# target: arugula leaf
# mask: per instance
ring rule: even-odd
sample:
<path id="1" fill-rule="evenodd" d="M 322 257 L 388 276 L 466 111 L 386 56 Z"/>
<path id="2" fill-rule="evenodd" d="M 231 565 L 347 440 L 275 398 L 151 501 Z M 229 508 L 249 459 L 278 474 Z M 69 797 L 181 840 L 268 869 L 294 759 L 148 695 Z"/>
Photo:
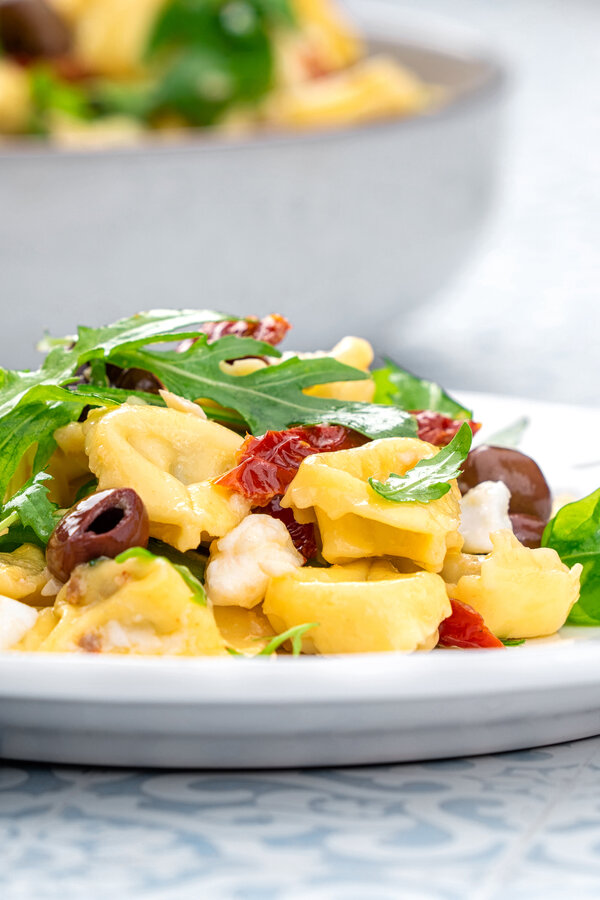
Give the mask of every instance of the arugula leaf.
<path id="1" fill-rule="evenodd" d="M 207 398 L 226 408 L 237 410 L 253 433 L 260 434 L 270 430 L 283 430 L 295 425 L 334 424 L 343 425 L 373 438 L 396 436 L 417 436 L 415 419 L 407 412 L 391 407 L 364 403 L 339 401 L 308 396 L 302 392 L 304 388 L 327 382 L 361 380 L 367 377 L 366 373 L 327 357 L 308 359 L 292 358 L 280 364 L 267 367 L 246 375 L 232 375 L 222 370 L 222 363 L 247 356 L 280 355 L 269 345 L 252 339 L 229 336 L 209 344 L 203 336 L 183 353 L 168 351 L 154 351 L 132 347 L 119 348 L 109 355 L 110 361 L 119 366 L 141 368 L 152 372 L 172 391 L 191 400 Z"/>
<path id="2" fill-rule="evenodd" d="M 60 389 L 37 387 L 31 391 L 32 402 L 20 401 L 16 408 L 0 418 L 0 499 L 5 497 L 7 488 L 23 457 L 32 446 L 36 444 L 36 453 L 34 463 L 34 474 L 45 466 L 56 446 L 54 435 L 56 429 L 77 418 L 87 401 L 76 397 L 64 390 L 64 400 L 58 401 L 53 399 Z M 48 401 L 44 402 L 46 396 Z"/>
<path id="3" fill-rule="evenodd" d="M 94 365 L 94 360 L 104 360 L 117 346 L 134 347 L 150 342 L 170 341 L 183 330 L 186 336 L 197 336 L 198 330 L 189 331 L 195 325 L 230 317 L 212 311 L 168 310 L 155 310 L 122 319 L 112 325 L 99 328 L 80 328 L 75 343 L 54 345 L 37 371 L 0 370 L 0 501 L 4 498 L 7 487 L 22 458 L 31 446 L 37 445 L 34 474 L 46 464 L 56 446 L 53 436 L 57 428 L 77 419 L 85 405 L 105 405 L 113 403 L 112 390 L 97 385 L 89 395 L 82 389 L 66 390 L 64 386 L 76 380 L 78 370 L 83 364 L 91 362 L 98 378 L 98 367 Z"/>
<path id="4" fill-rule="evenodd" d="M 49 488 L 47 482 L 50 478 L 49 474 L 42 471 L 30 479 L 11 499 L 3 508 L 0 514 L 0 532 L 19 522 L 25 528 L 30 528 L 42 544 L 46 544 L 57 522 L 56 514 L 59 507 L 47 498 Z"/>
<path id="5" fill-rule="evenodd" d="M 436 383 L 422 379 L 403 369 L 386 357 L 386 366 L 372 372 L 376 387 L 374 398 L 375 403 L 394 405 L 406 410 L 429 410 L 441 413 L 453 419 L 472 419 L 472 411 L 466 408 L 456 401 Z"/>
<path id="6" fill-rule="evenodd" d="M 567 620 L 569 624 L 584 625 L 600 625 L 600 488 L 591 494 L 579 500 L 562 507 L 547 525 L 542 538 L 542 546 L 555 549 L 566 566 L 582 563 L 580 598 L 571 611 Z"/>
<path id="7" fill-rule="evenodd" d="M 295 626 L 278 635 L 273 637 L 265 647 L 260 652 L 257 656 L 266 656 L 271 655 L 283 645 L 286 641 L 290 640 L 292 644 L 292 656 L 299 656 L 302 648 L 302 639 L 305 633 L 320 624 L 314 622 Z"/>
<path id="8" fill-rule="evenodd" d="M 523 416 L 507 426 L 495 432 L 485 439 L 485 444 L 488 445 L 513 449 L 517 448 L 521 442 L 523 435 L 529 426 L 531 420 L 527 417 Z"/>
<path id="9" fill-rule="evenodd" d="M 166 562 L 176 570 L 192 593 L 192 601 L 201 606 L 207 606 L 207 601 L 206 594 L 203 586 L 200 582 L 191 572 L 188 566 L 173 562 L 165 556 L 159 556 L 144 548 L 140 547 L 133 547 L 118 555 L 115 559 L 117 563 L 121 564 L 132 558 L 149 561 L 160 559 Z"/>
<path id="10" fill-rule="evenodd" d="M 420 460 L 416 465 L 402 476 L 392 473 L 385 482 L 381 482 L 370 476 L 368 480 L 373 490 L 385 499 L 395 502 L 417 502 L 426 503 L 440 498 L 450 491 L 449 481 L 458 477 L 471 445 L 472 435 L 470 426 L 465 421 L 450 443 L 439 451 L 433 458 Z"/>

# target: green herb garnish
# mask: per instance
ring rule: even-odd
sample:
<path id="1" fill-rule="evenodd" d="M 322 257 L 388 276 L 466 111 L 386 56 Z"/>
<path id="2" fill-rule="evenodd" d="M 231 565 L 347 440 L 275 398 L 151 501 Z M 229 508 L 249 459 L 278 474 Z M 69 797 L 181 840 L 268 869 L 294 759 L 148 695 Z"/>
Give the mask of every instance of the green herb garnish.
<path id="1" fill-rule="evenodd" d="M 580 562 L 583 567 L 580 580 L 580 597 L 570 613 L 567 622 L 574 625 L 600 625 L 600 488 L 591 494 L 577 501 L 562 507 L 547 525 L 542 538 L 542 546 L 551 548 L 557 551 L 563 563 L 570 566 Z"/>
<path id="2" fill-rule="evenodd" d="M 48 499 L 48 482 L 50 475 L 43 471 L 30 478 L 25 484 L 11 499 L 3 508 L 0 517 L 0 533 L 9 528 L 8 535 L 0 536 L 0 546 L 6 542 L 6 537 L 11 544 L 15 538 L 15 531 L 11 528 L 19 523 L 19 537 L 23 536 L 23 529 L 29 529 L 31 533 L 28 540 L 44 545 L 48 542 L 49 538 L 57 523 L 57 517 L 58 507 Z M 26 540 L 29 532 L 25 531 Z"/>
<path id="3" fill-rule="evenodd" d="M 506 647 L 510 647 L 523 645 L 525 643 L 525 639 L 500 639 L 502 644 Z"/>
<path id="4" fill-rule="evenodd" d="M 375 492 L 385 499 L 395 502 L 417 502 L 426 503 L 442 497 L 450 491 L 450 481 L 458 477 L 471 445 L 472 433 L 470 426 L 465 421 L 450 443 L 431 458 L 421 460 L 403 475 L 391 474 L 384 483 L 372 477 L 367 480 Z"/>
<path id="5" fill-rule="evenodd" d="M 520 445 L 523 435 L 529 426 L 530 421 L 528 417 L 522 417 L 505 427 L 495 432 L 484 440 L 486 445 L 515 449 Z"/>
<path id="6" fill-rule="evenodd" d="M 290 640 L 292 645 L 292 656 L 299 656 L 302 648 L 302 639 L 305 633 L 311 629 L 317 627 L 320 623 L 308 623 L 295 626 L 278 635 L 273 637 L 261 651 L 258 655 L 263 656 L 271 655 L 283 645 L 286 641 Z"/>
<path id="7" fill-rule="evenodd" d="M 375 381 L 376 387 L 374 402 L 393 405 L 405 410 L 431 410 L 455 419 L 472 419 L 472 411 L 463 406 L 455 400 L 436 383 L 418 377 L 400 367 L 387 358 L 385 367 L 373 371 L 372 375 Z"/>

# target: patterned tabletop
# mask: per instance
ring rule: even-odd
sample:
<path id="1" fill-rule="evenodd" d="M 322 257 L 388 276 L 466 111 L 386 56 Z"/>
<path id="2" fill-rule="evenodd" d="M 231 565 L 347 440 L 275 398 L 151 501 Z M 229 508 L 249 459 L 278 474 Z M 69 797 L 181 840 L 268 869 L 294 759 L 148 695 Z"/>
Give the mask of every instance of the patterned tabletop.
<path id="1" fill-rule="evenodd" d="M 600 737 L 549 748 L 484 757 L 417 764 L 283 772 L 226 773 L 192 772 L 171 773 L 30 766 L 8 762 L 0 767 L 0 896 L 5 900 L 94 900 L 105 897 L 158 900 L 187 900 L 193 898 L 260 900 L 311 900 L 323 898 L 374 900 L 442 898 L 462 900 L 598 897 L 600 893 Z"/>

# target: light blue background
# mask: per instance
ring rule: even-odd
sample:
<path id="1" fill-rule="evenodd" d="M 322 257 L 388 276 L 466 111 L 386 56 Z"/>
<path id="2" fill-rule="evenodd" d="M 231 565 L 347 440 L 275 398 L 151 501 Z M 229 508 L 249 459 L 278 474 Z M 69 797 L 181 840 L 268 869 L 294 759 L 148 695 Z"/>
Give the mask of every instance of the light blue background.
<path id="1" fill-rule="evenodd" d="M 558 747 L 472 759 L 419 764 L 295 772 L 233 773 L 154 773 L 12 765 L 0 769 L 0 896 L 5 900 L 94 900 L 107 897 L 158 900 L 241 898 L 252 900 L 310 900 L 317 898 L 380 900 L 439 898 L 470 900 L 600 897 L 600 740 L 592 739 Z"/>

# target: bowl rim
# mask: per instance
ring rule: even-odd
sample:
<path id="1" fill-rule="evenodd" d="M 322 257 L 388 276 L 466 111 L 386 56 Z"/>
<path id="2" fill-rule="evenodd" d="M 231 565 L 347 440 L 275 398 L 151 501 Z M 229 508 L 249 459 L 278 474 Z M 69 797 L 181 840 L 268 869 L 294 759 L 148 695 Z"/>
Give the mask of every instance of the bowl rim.
<path id="1" fill-rule="evenodd" d="M 483 67 L 482 73 L 472 84 L 431 109 L 412 115 L 337 128 L 321 127 L 305 131 L 259 130 L 252 134 L 226 135 L 210 129 L 187 129 L 185 136 L 169 137 L 148 130 L 136 143 L 119 146 L 66 147 L 31 137 L 17 138 L 0 144 L 0 162 L 17 159 L 82 159 L 145 158 L 157 155 L 173 156 L 269 149 L 275 147 L 294 147 L 326 142 L 337 143 L 352 139 L 367 139 L 372 135 L 395 133 L 411 133 L 466 114 L 505 92 L 509 82 L 508 69 L 496 51 L 490 50 L 478 36 L 473 40 L 474 33 L 436 15 L 429 17 L 436 25 L 434 37 L 425 36 L 428 17 L 410 11 L 408 35 L 401 37 L 407 11 L 392 0 L 347 0 L 347 5 L 359 20 L 359 32 L 368 41 L 382 40 L 391 46 L 424 50 Z M 466 43 L 455 38 L 462 33 L 470 36 Z M 423 37 L 414 37 L 414 22 Z M 387 26 L 395 29 L 395 33 L 387 33 Z M 447 37 L 440 36 L 447 28 L 449 32 Z"/>

